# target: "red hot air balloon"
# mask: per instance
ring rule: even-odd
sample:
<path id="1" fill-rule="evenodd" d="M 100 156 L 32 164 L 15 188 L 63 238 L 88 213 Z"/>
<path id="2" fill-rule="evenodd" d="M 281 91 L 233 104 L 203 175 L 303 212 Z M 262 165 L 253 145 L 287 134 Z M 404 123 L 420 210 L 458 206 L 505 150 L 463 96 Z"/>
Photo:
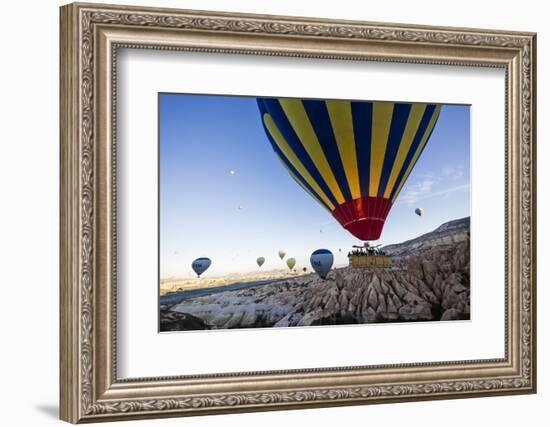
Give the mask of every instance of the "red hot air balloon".
<path id="1" fill-rule="evenodd" d="M 386 217 L 424 148 L 435 126 L 441 108 L 438 104 L 323 100 L 259 98 L 258 103 L 265 131 L 275 153 L 289 173 L 299 185 L 332 214 L 335 219 L 354 236 L 362 240 L 376 240 L 380 237 Z"/>

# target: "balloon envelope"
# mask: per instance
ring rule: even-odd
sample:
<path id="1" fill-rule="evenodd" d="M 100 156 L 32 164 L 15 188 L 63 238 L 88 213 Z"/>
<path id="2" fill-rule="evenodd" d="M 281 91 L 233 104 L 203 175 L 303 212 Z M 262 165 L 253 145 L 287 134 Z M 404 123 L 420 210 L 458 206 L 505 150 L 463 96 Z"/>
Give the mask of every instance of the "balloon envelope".
<path id="1" fill-rule="evenodd" d="M 281 249 L 281 250 L 278 251 L 278 254 L 281 259 L 283 259 L 285 257 L 286 253 L 285 251 Z"/>
<path id="2" fill-rule="evenodd" d="M 293 258 L 289 258 L 286 263 L 290 271 L 291 270 L 292 270 L 296 263 L 296 260 Z"/>
<path id="3" fill-rule="evenodd" d="M 362 240 L 375 240 L 379 238 L 387 215 L 426 145 L 438 118 L 441 106 L 437 104 L 324 100 L 258 98 L 258 104 L 266 134 L 276 155 L 296 182 L 335 217 L 337 221 L 354 236 Z"/>
<path id="4" fill-rule="evenodd" d="M 192 268 L 199 277 L 203 273 L 209 268 L 211 264 L 211 260 L 210 259 L 205 257 L 195 259 L 192 263 Z"/>
<path id="5" fill-rule="evenodd" d="M 264 264 L 265 260 L 265 258 L 263 257 L 258 257 L 256 261 L 259 267 L 260 267 Z"/>
<path id="6" fill-rule="evenodd" d="M 333 264 L 334 260 L 333 254 L 329 250 L 325 249 L 318 249 L 311 254 L 310 261 L 312 267 L 322 279 L 326 278 Z"/>
<path id="7" fill-rule="evenodd" d="M 418 216 L 422 216 L 423 214 L 423 209 L 421 208 L 417 208 L 416 207 L 415 212 Z"/>

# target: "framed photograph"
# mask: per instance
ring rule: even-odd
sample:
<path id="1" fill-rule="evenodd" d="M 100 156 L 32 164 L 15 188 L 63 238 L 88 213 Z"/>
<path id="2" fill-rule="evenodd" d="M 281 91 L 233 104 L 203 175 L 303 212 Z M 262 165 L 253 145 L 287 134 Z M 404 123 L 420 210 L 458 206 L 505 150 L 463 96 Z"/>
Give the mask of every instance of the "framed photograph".
<path id="1" fill-rule="evenodd" d="M 470 319 L 470 106 L 404 102 L 250 97 L 161 93 L 158 100 L 159 154 L 160 332 L 174 331 L 332 325 Z M 441 224 L 429 233 L 424 232 L 435 224 Z"/>
<path id="2" fill-rule="evenodd" d="M 60 351 L 61 419 L 74 423 L 83 422 L 530 393 L 536 390 L 535 280 L 536 276 L 535 71 L 536 50 L 534 33 L 434 27 L 72 3 L 61 8 L 61 347 Z"/>

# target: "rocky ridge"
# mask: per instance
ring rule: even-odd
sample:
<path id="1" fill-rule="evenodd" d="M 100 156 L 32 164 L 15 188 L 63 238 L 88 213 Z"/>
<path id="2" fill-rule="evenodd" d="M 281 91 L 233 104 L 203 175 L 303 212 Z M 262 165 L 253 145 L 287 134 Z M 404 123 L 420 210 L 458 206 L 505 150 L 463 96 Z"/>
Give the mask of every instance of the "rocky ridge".
<path id="1" fill-rule="evenodd" d="M 445 246 L 460 242 L 469 241 L 470 235 L 470 216 L 445 223 L 440 226 L 433 231 L 425 234 L 418 237 L 401 243 L 384 246 L 382 249 L 393 256 L 399 258 L 418 253 L 439 246 Z"/>

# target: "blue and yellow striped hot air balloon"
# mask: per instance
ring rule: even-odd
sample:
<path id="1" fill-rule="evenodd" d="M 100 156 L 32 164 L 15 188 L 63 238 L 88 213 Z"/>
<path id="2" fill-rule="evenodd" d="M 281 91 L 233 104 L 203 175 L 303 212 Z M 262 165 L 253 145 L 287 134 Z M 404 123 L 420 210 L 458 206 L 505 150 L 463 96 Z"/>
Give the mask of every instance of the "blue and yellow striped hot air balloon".
<path id="1" fill-rule="evenodd" d="M 426 145 L 438 118 L 441 106 L 437 104 L 327 100 L 313 100 L 282 98 L 259 98 L 258 103 L 266 133 L 276 154 L 291 176 L 316 200 L 333 215 L 344 228 L 360 240 L 375 240 L 379 238 L 386 218 L 401 189 Z"/>

